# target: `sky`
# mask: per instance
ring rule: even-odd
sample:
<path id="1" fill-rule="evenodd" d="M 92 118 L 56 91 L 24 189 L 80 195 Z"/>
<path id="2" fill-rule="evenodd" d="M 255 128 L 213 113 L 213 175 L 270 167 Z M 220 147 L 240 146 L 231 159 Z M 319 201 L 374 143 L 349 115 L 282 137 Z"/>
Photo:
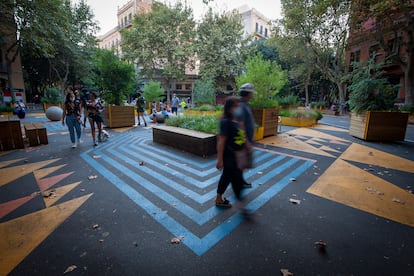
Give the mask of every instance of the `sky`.
<path id="1" fill-rule="evenodd" d="M 118 8 L 127 3 L 130 0 L 85 0 L 88 5 L 90 6 L 101 29 L 98 33 L 98 35 L 103 35 L 117 25 L 117 16 L 116 16 Z M 280 18 L 281 11 L 280 0 L 214 0 L 209 5 L 216 11 L 226 11 L 243 5 L 244 4 L 248 5 L 250 8 L 254 8 L 268 18 L 274 20 L 272 19 Z M 198 20 L 205 12 L 207 10 L 205 4 L 202 3 L 202 0 L 186 0 L 193 10 L 195 19 Z M 184 2 L 185 0 L 161 0 L 160 2 L 174 3 L 178 1 Z"/>

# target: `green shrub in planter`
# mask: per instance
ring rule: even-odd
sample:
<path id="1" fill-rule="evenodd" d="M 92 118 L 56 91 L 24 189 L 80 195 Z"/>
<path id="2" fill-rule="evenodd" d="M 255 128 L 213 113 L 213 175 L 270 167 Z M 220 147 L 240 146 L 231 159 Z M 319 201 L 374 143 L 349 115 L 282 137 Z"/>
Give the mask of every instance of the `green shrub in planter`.
<path id="1" fill-rule="evenodd" d="M 14 110 L 14 108 L 9 106 L 0 106 L 0 113 L 12 113 Z"/>
<path id="2" fill-rule="evenodd" d="M 322 113 L 318 110 L 300 109 L 293 109 L 289 110 L 283 110 L 279 112 L 279 116 L 284 117 L 299 118 L 303 118 L 316 119 L 317 121 L 323 118 L 323 117 Z"/>
<path id="3" fill-rule="evenodd" d="M 179 127 L 192 130 L 203 132 L 211 134 L 218 134 L 218 123 L 219 117 L 216 115 L 204 115 L 206 116 L 198 115 L 186 115 L 182 116 L 176 116 L 172 117 L 165 121 L 165 125 Z"/>
<path id="4" fill-rule="evenodd" d="M 376 63 L 374 59 L 370 59 L 367 65 L 360 63 L 353 63 L 353 71 L 348 74 L 344 79 L 349 83 L 348 88 L 350 92 L 348 103 L 350 110 L 358 114 L 364 111 L 387 111 L 392 110 L 394 101 L 398 91 L 398 85 L 392 85 L 385 76 L 383 68 L 384 66 L 384 62 Z"/>
<path id="5" fill-rule="evenodd" d="M 402 111 L 407 112 L 411 114 L 414 114 L 414 105 L 412 105 L 406 104 L 408 105 L 403 105 L 399 107 L 399 110 Z"/>
<path id="6" fill-rule="evenodd" d="M 281 97 L 277 97 L 277 101 L 282 108 L 292 107 L 296 107 L 298 104 L 297 100 L 297 96 L 295 95 L 289 95 L 287 96 Z"/>
<path id="7" fill-rule="evenodd" d="M 61 103 L 62 101 L 62 96 L 59 89 L 58 89 L 54 87 L 48 87 L 44 93 L 44 97 L 42 97 L 41 102 L 46 103 Z"/>

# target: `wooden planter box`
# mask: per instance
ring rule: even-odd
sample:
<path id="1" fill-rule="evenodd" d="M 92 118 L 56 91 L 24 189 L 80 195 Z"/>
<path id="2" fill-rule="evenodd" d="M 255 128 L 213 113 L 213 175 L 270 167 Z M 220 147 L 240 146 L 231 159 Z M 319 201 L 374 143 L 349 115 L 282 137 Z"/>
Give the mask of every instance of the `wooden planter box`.
<path id="1" fill-rule="evenodd" d="M 409 114 L 404 112 L 369 111 L 358 114 L 351 112 L 349 134 L 352 136 L 368 141 L 403 141 L 405 137 Z"/>
<path id="2" fill-rule="evenodd" d="M 215 135 L 176 127 L 168 126 L 153 126 L 153 140 L 154 142 L 166 145 L 188 152 L 192 153 L 199 156 L 205 157 L 216 153 L 217 136 Z"/>
<path id="3" fill-rule="evenodd" d="M 310 127 L 316 124 L 317 123 L 316 119 L 306 118 L 301 118 L 285 117 L 281 117 L 281 125 L 286 126 L 305 127 Z"/>
<path id="4" fill-rule="evenodd" d="M 2 151 L 6 151 L 16 149 L 20 149 L 24 148 L 24 143 L 21 129 L 20 120 L 1 117 L 0 120 L 0 150 Z"/>
<path id="5" fill-rule="evenodd" d="M 110 127 L 108 128 L 127 127 L 131 127 L 135 125 L 135 107 L 133 106 L 106 106 L 102 114 L 105 126 Z"/>
<path id="6" fill-rule="evenodd" d="M 277 134 L 278 122 L 278 116 L 279 110 L 276 108 L 270 108 L 266 109 L 253 109 L 253 114 L 255 121 L 256 124 L 260 126 L 264 127 L 263 137 L 273 136 Z"/>
<path id="7" fill-rule="evenodd" d="M 264 136 L 264 127 L 256 127 L 254 131 L 254 141 L 259 141 L 263 139 L 264 138 L 263 134 Z"/>

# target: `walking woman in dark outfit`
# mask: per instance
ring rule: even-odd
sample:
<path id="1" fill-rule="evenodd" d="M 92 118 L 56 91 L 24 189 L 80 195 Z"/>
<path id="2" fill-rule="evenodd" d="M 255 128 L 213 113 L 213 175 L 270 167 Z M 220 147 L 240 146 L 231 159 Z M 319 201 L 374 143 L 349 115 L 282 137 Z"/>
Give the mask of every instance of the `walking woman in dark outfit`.
<path id="1" fill-rule="evenodd" d="M 98 130 L 98 142 L 102 142 L 102 126 L 103 120 L 101 114 L 104 108 L 100 100 L 97 99 L 97 96 L 95 92 L 91 92 L 89 95 L 89 100 L 86 104 L 87 112 L 88 110 L 88 115 L 89 123 L 91 127 L 91 132 L 94 146 L 97 146 L 96 139 L 95 123 L 96 123 Z"/>
<path id="2" fill-rule="evenodd" d="M 230 202 L 222 196 L 229 184 L 231 183 L 232 187 L 237 199 L 241 202 L 242 198 L 241 194 L 244 182 L 242 175 L 242 170 L 238 169 L 235 153 L 237 151 L 250 147 L 245 135 L 245 132 L 241 124 L 236 119 L 242 111 L 240 107 L 240 100 L 235 97 L 230 97 L 225 101 L 223 115 L 220 121 L 220 131 L 217 144 L 217 169 L 222 170 L 222 174 L 219 181 L 217 191 L 217 196 L 215 202 L 216 206 L 228 208 L 232 206 Z"/>
<path id="3" fill-rule="evenodd" d="M 81 135 L 81 129 L 79 121 L 80 121 L 80 115 L 81 110 L 80 103 L 77 102 L 75 96 L 72 91 L 66 95 L 66 99 L 63 106 L 62 125 L 65 125 L 65 120 L 69 131 L 72 144 L 72 148 L 76 148 L 78 144 L 79 146 Z M 76 138 L 75 135 L 75 129 L 76 131 Z M 77 142 L 75 141 L 77 137 Z"/>

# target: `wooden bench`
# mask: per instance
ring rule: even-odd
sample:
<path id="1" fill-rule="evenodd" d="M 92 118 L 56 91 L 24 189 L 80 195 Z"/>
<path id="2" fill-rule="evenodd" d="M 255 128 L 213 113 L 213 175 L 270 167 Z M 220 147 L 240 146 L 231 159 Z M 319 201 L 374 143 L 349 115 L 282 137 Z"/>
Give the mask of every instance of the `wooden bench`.
<path id="1" fill-rule="evenodd" d="M 188 152 L 204 157 L 215 154 L 216 152 L 217 136 L 213 134 L 204 133 L 202 132 L 185 129 L 177 127 L 167 126 L 153 126 L 153 141 L 157 143 L 163 144 Z"/>
<path id="2" fill-rule="evenodd" d="M 32 123 L 28 123 L 24 124 L 25 132 L 27 138 L 30 146 L 36 146 L 42 144 L 48 144 L 47 132 L 45 127 L 39 122 L 36 122 Z"/>
<path id="3" fill-rule="evenodd" d="M 24 149 L 24 143 L 21 129 L 20 120 L 16 119 L 11 119 L 7 117 L 0 117 L 0 150 L 4 151 L 16 149 Z"/>

